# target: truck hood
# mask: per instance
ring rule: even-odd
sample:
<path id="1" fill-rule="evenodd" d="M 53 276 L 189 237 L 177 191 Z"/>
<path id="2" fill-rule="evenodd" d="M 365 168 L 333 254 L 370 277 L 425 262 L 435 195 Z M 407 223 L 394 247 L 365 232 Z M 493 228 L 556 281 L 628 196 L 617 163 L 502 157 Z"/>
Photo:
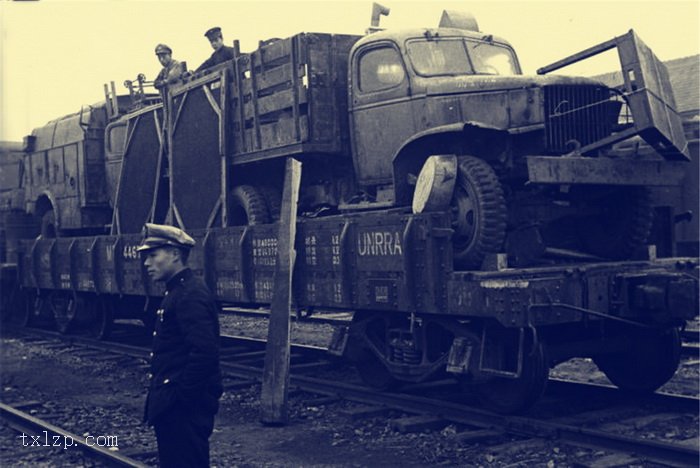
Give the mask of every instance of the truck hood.
<path id="1" fill-rule="evenodd" d="M 580 77 L 572 77 L 559 75 L 533 76 L 509 76 L 487 75 L 470 75 L 468 76 L 458 76 L 423 78 L 422 81 L 427 95 L 459 94 L 472 92 L 499 91 L 515 89 L 522 89 L 555 85 L 597 85 L 606 86 L 601 82 L 590 78 Z"/>

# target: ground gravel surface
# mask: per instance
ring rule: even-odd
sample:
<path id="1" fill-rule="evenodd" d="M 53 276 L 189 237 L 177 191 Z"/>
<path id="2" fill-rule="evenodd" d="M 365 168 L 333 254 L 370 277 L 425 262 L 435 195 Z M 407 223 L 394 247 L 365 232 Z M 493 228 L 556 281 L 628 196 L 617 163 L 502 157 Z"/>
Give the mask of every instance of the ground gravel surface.
<path id="1" fill-rule="evenodd" d="M 350 416 L 357 405 L 350 402 L 314 403 L 314 396 L 298 392 L 291 392 L 289 403 L 290 424 L 278 428 L 259 424 L 259 384 L 225 393 L 212 439 L 212 464 L 219 467 L 398 466 L 482 466 L 487 467 L 568 466 L 600 460 L 610 455 L 603 452 L 567 446 L 556 441 L 519 439 L 508 436 L 493 437 L 480 443 L 464 443 L 459 436 L 465 428 L 454 425 L 406 434 L 397 431 L 391 422 L 406 415 L 391 411 L 378 416 L 357 419 Z M 55 348 L 24 342 L 16 337 L 6 336 L 2 338 L 1 379 L 3 398 L 6 402 L 34 400 L 45 402 L 44 407 L 35 411 L 38 418 L 45 413 L 57 415 L 56 424 L 82 435 L 118 435 L 119 450 L 155 451 L 156 446 L 152 430 L 141 423 L 142 409 L 147 383 L 145 361 L 128 358 L 108 361 L 93 357 L 81 357 L 73 350 L 62 347 Z M 0 424 L 0 466 L 94 466 L 77 453 L 57 448 L 21 447 L 21 441 L 6 427 Z M 256 318 L 228 316 L 222 318 L 222 332 L 265 338 L 268 322 Z M 326 346 L 332 333 L 332 326 L 296 322 L 292 327 L 293 341 L 320 346 Z M 554 370 L 554 374 L 594 381 L 605 379 L 589 360 L 572 360 Z M 666 387 L 688 388 L 688 394 L 698 395 L 698 373 L 696 364 L 682 369 Z M 659 429 L 672 435 L 677 428 L 673 422 L 659 421 Z M 678 433 L 673 439 L 697 438 L 697 432 Z M 154 465 L 157 459 L 153 455 L 145 461 Z M 698 426 L 696 418 L 689 425 Z"/>

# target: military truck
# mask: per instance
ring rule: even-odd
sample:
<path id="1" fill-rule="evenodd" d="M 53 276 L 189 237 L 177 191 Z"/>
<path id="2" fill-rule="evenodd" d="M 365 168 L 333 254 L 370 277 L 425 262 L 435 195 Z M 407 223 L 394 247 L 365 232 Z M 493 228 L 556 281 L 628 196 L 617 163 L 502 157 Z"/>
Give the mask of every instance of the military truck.
<path id="1" fill-rule="evenodd" d="M 612 89 L 590 78 L 559 76 L 523 76 L 514 48 L 504 39 L 480 31 L 473 16 L 445 11 L 437 28 L 373 32 L 365 36 L 309 33 L 265 41 L 253 52 L 241 53 L 236 41 L 236 58 L 169 88 L 162 138 L 156 138 L 157 117 L 149 119 L 149 131 L 133 134 L 128 152 L 141 152 L 143 145 L 133 144 L 146 133 L 150 139 L 148 157 L 125 158 L 116 193 L 113 233 L 137 232 L 146 220 L 167 221 L 191 229 L 247 224 L 263 224 L 277 219 L 284 158 L 295 157 L 304 163 L 300 213 L 311 216 L 412 206 L 420 171 L 432 155 L 455 155 L 450 170 L 457 175 L 445 188 L 455 191 L 430 209 L 451 209 L 455 265 L 460 268 L 479 268 L 488 253 L 508 252 L 511 266 L 534 264 L 546 257 L 629 258 L 646 243 L 653 220 L 652 202 L 647 187 L 677 183 L 689 154 L 665 68 L 633 31 L 539 71 L 543 74 L 616 46 L 626 82 L 622 89 Z M 658 152 L 646 160 L 614 152 L 616 142 L 642 137 Z M 123 130 L 123 121 L 109 126 L 107 136 Z"/>

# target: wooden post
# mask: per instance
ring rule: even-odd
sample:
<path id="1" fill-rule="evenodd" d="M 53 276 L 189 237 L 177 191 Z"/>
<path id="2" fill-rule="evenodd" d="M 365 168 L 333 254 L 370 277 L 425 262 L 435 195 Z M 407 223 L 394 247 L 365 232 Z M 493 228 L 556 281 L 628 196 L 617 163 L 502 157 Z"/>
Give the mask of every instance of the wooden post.
<path id="1" fill-rule="evenodd" d="M 273 294 L 270 313 L 267 343 L 261 393 L 261 423 L 275 425 L 284 425 L 288 421 L 287 406 L 287 397 L 289 381 L 290 349 L 290 316 L 292 277 L 295 254 L 296 215 L 301 175 L 301 163 L 293 158 L 287 158 L 284 187 L 277 243 L 277 259 L 274 277 Z"/>

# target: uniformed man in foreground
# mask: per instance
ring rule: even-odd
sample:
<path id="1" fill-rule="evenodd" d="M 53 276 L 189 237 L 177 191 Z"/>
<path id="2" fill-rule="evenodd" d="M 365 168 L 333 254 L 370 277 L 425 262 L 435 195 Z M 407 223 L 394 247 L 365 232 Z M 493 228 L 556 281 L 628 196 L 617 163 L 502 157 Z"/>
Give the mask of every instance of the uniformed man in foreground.
<path id="1" fill-rule="evenodd" d="M 163 68 L 161 70 L 154 81 L 154 87 L 160 90 L 170 84 L 177 82 L 186 70 L 184 64 L 172 58 L 172 49 L 168 46 L 164 44 L 158 44 L 155 49 L 155 52 Z"/>
<path id="2" fill-rule="evenodd" d="M 234 58 L 234 51 L 233 47 L 225 46 L 223 40 L 223 36 L 220 27 L 213 27 L 205 32 L 205 35 L 208 39 L 214 51 L 211 56 L 198 67 L 195 71 L 200 71 L 206 69 Z"/>
<path id="3" fill-rule="evenodd" d="M 144 419 L 155 428 L 161 467 L 209 467 L 209 441 L 222 392 L 222 382 L 219 361 L 219 307 L 207 286 L 187 266 L 188 255 L 195 242 L 187 233 L 176 227 L 146 223 L 144 230 L 144 239 L 138 249 L 144 256 L 144 263 L 151 278 L 165 283 L 166 291 L 158 311 L 152 346 L 151 380 L 146 403 Z"/>

